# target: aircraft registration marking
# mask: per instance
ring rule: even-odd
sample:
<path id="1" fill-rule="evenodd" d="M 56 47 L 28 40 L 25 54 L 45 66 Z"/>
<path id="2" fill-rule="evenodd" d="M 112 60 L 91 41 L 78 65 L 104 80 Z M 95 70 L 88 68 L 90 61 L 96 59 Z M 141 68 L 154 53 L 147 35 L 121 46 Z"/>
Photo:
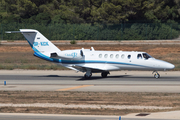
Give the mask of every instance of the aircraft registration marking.
<path id="1" fill-rule="evenodd" d="M 41 42 L 37 43 L 39 42 L 35 42 L 34 41 L 33 46 L 39 46 L 37 45 L 44 46 L 49 46 L 49 43 L 47 42 Z"/>
<path id="2" fill-rule="evenodd" d="M 66 91 L 70 90 L 77 89 L 85 87 L 93 86 L 95 85 L 83 85 L 79 86 L 73 87 L 62 89 L 55 90 L 58 91 Z"/>

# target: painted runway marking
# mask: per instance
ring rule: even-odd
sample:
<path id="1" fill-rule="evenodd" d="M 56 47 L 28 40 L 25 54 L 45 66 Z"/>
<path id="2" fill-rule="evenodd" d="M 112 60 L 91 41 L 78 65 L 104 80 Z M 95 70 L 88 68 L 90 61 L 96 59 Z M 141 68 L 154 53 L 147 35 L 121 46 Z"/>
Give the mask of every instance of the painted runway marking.
<path id="1" fill-rule="evenodd" d="M 58 91 L 66 91 L 70 90 L 77 89 L 85 87 L 94 86 L 92 85 L 83 85 L 79 86 L 73 87 L 62 89 L 55 90 Z"/>

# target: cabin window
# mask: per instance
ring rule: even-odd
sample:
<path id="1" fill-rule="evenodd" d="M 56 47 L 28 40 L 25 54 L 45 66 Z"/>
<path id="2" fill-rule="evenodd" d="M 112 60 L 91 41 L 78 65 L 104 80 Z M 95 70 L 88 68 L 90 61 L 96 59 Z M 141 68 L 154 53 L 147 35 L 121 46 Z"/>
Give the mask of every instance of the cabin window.
<path id="1" fill-rule="evenodd" d="M 122 53 L 121 58 L 124 59 L 125 55 L 123 54 Z"/>
<path id="2" fill-rule="evenodd" d="M 116 56 L 117 60 L 119 58 L 119 54 L 117 54 Z"/>
<path id="3" fill-rule="evenodd" d="M 108 54 L 106 54 L 105 53 L 104 58 L 107 58 L 108 56 Z"/>
<path id="4" fill-rule="evenodd" d="M 102 54 L 99 54 L 99 58 L 102 58 Z"/>
<path id="5" fill-rule="evenodd" d="M 142 59 L 142 55 L 140 54 L 138 54 L 137 57 L 137 59 Z"/>
<path id="6" fill-rule="evenodd" d="M 126 58 L 130 59 L 131 57 L 131 55 L 127 55 L 129 56 Z"/>
<path id="7" fill-rule="evenodd" d="M 111 53 L 110 58 L 113 58 L 113 54 L 112 55 Z"/>

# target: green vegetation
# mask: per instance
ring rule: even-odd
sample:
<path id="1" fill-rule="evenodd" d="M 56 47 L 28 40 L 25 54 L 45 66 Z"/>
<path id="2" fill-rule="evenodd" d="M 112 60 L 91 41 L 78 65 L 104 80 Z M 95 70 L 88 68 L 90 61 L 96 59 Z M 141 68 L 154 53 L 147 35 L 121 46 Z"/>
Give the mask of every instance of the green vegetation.
<path id="1" fill-rule="evenodd" d="M 75 40 L 71 40 L 70 43 L 72 44 L 76 44 L 76 41 Z"/>
<path id="2" fill-rule="evenodd" d="M 1 39 L 7 39 L 5 40 L 14 39 L 25 39 L 20 35 L 8 35 L 4 33 L 4 31 L 13 30 L 17 30 L 21 28 L 26 28 L 37 29 L 50 39 L 53 40 L 119 40 L 135 40 L 152 39 L 150 40 L 159 39 L 173 39 L 179 37 L 180 26 L 179 22 L 180 16 L 180 0 L 0 0 L 0 19 Z"/>

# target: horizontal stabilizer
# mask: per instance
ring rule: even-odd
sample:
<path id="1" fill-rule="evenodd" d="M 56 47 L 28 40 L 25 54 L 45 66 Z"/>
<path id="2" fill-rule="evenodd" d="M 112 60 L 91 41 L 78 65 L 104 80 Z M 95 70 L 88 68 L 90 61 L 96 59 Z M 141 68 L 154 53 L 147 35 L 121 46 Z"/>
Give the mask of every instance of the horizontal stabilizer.
<path id="1" fill-rule="evenodd" d="M 7 31 L 4 33 L 35 33 L 35 31 Z"/>

